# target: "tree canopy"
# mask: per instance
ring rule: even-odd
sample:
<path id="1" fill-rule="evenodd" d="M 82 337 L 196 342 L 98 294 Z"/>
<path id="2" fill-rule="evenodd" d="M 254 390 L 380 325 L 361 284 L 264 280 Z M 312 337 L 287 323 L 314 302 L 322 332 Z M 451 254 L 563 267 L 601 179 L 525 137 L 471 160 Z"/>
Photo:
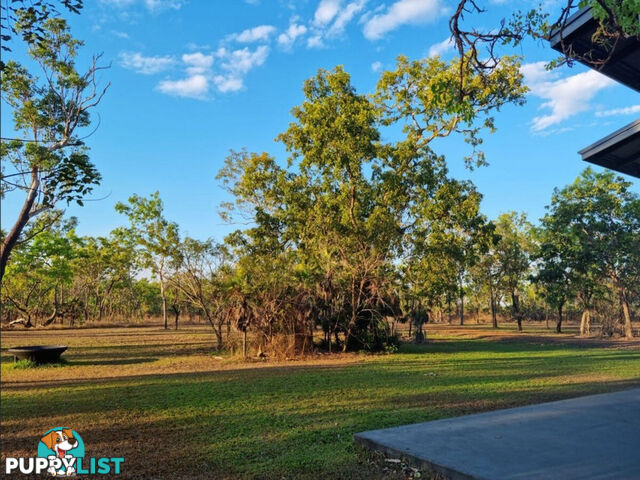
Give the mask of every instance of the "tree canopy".
<path id="1" fill-rule="evenodd" d="M 11 251 L 19 243 L 26 225 L 44 212 L 53 208 L 60 203 L 83 203 L 83 199 L 100 182 L 101 176 L 89 156 L 88 150 L 78 132 L 91 124 L 90 113 L 103 97 L 108 87 L 99 88 L 95 74 L 104 67 L 98 66 L 99 56 L 94 56 L 89 68 L 83 73 L 76 68 L 76 56 L 83 43 L 71 36 L 65 19 L 52 17 L 42 21 L 38 35 L 26 35 L 29 56 L 41 70 L 39 76 L 15 60 L 9 60 L 3 67 L 1 74 L 2 99 L 11 110 L 15 129 L 21 138 L 3 138 L 0 147 L 2 170 L 0 193 L 2 199 L 8 192 L 19 191 L 24 193 L 23 205 L 12 227 L 4 237 L 0 252 L 0 285 Z M 18 8 L 16 28 L 19 33 L 24 26 L 19 20 L 29 12 Z"/>

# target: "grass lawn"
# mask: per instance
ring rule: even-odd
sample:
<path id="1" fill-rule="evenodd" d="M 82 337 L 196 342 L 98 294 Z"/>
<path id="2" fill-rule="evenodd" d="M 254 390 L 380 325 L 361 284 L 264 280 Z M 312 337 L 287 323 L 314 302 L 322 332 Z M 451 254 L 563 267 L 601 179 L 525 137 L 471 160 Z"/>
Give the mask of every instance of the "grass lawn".
<path id="1" fill-rule="evenodd" d="M 351 435 L 360 431 L 625 388 L 640 384 L 640 342 L 577 341 L 572 335 L 557 336 L 541 332 L 521 336 L 502 329 L 499 337 L 485 327 L 446 328 L 429 326 L 430 343 L 422 346 L 404 345 L 398 354 L 321 356 L 302 361 L 249 363 L 212 355 L 213 336 L 205 329 L 193 326 L 177 332 L 156 328 L 2 331 L 2 457 L 35 455 L 40 436 L 55 425 L 76 429 L 85 441 L 87 457 L 124 457 L 123 473 L 118 478 L 169 478 L 360 479 L 385 478 L 383 473 L 356 451 Z M 64 366 L 15 369 L 5 349 L 13 345 L 64 343 L 70 345 Z"/>

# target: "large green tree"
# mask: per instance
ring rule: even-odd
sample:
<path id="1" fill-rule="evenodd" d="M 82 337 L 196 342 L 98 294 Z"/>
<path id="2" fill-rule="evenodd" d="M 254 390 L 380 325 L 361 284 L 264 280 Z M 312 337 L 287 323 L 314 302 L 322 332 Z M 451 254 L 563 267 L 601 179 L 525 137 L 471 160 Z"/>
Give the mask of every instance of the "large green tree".
<path id="1" fill-rule="evenodd" d="M 157 276 L 159 282 L 162 302 L 162 313 L 165 329 L 168 328 L 168 322 L 166 289 L 168 273 L 179 242 L 179 236 L 177 224 L 166 219 L 164 215 L 164 206 L 158 191 L 146 198 L 134 194 L 128 199 L 128 203 L 118 202 L 115 207 L 116 211 L 127 216 L 129 223 L 128 227 L 120 229 L 116 234 L 121 236 L 124 241 L 130 241 L 136 248 L 139 263 L 142 268 L 150 269 L 153 274 Z"/>
<path id="2" fill-rule="evenodd" d="M 542 229 L 539 233 L 539 244 L 534 256 L 536 263 L 536 271 L 532 278 L 533 282 L 538 286 L 540 294 L 551 308 L 557 312 L 558 316 L 556 326 L 556 333 L 562 333 L 563 310 L 567 303 L 573 299 L 576 293 L 577 273 L 571 262 L 571 244 L 566 243 L 566 238 L 556 235 L 553 231 Z"/>
<path id="3" fill-rule="evenodd" d="M 489 298 L 489 309 L 492 321 L 493 328 L 498 328 L 498 322 L 497 315 L 504 288 L 502 266 L 499 255 L 500 250 L 499 245 L 501 238 L 495 231 L 495 224 L 491 222 L 492 227 L 485 239 L 486 248 L 480 254 L 477 260 L 471 268 L 471 280 L 478 292 L 483 294 Z"/>
<path id="4" fill-rule="evenodd" d="M 544 226 L 557 238 L 562 239 L 569 247 L 566 257 L 580 276 L 580 282 L 584 282 L 593 290 L 598 278 L 610 281 L 618 301 L 623 322 L 624 335 L 630 338 L 633 334 L 631 321 L 630 294 L 634 288 L 635 274 L 640 257 L 640 197 L 630 190 L 632 184 L 610 172 L 597 173 L 589 167 L 570 185 L 554 191 L 548 215 L 544 218 Z M 590 293 L 583 292 L 586 309 L 590 306 Z"/>
<path id="5" fill-rule="evenodd" d="M 1 77 L 2 99 L 12 111 L 16 138 L 3 138 L 0 147 L 2 170 L 0 195 L 4 197 L 9 192 L 20 192 L 24 195 L 23 204 L 12 226 L 4 237 L 0 250 L 0 284 L 12 250 L 21 240 L 21 236 L 28 223 L 44 212 L 54 208 L 57 204 L 75 202 L 82 205 L 82 200 L 100 180 L 100 175 L 90 159 L 87 148 L 77 132 L 90 125 L 90 111 L 100 102 L 108 87 L 99 88 L 95 74 L 104 67 L 98 66 L 99 56 L 94 56 L 86 72 L 80 72 L 76 65 L 76 57 L 82 42 L 73 38 L 65 21 L 60 18 L 47 18 L 37 36 L 26 35 L 29 56 L 40 70 L 40 74 L 32 73 L 23 65 L 11 59 L 3 67 Z M 24 22 L 18 21 L 16 29 L 20 32 Z M 17 16 L 28 15 L 24 11 L 18 10 Z"/>
<path id="6" fill-rule="evenodd" d="M 497 258 L 499 265 L 499 270 L 502 276 L 502 283 L 510 300 L 512 317 L 517 322 L 518 330 L 522 332 L 522 323 L 523 317 L 521 304 L 523 291 L 529 277 L 530 267 L 530 259 L 534 246 L 532 236 L 532 227 L 524 213 L 509 212 L 499 216 L 495 223 L 496 227 L 496 233 L 501 237 L 496 249 Z"/>
<path id="7" fill-rule="evenodd" d="M 376 346 L 388 330 L 383 319 L 400 315 L 401 264 L 409 256 L 417 257 L 416 244 L 428 236 L 431 256 L 436 243 L 458 258 L 458 268 L 447 281 L 455 286 L 460 263 L 469 263 L 473 241 L 484 220 L 478 210 L 479 196 L 472 185 L 449 178 L 444 158 L 431 149 L 432 140 L 458 134 L 471 144 L 470 165 L 485 162 L 479 149 L 483 129 L 493 130 L 492 112 L 508 102 L 520 102 L 525 92 L 515 58 L 506 60 L 487 85 L 471 74 L 466 79 L 470 94 L 461 98 L 449 89 L 457 80 L 458 66 L 433 59 L 413 63 L 401 57 L 395 70 L 382 75 L 374 96 L 359 94 L 351 84 L 350 76 L 339 66 L 331 72 L 322 70 L 304 84 L 305 102 L 292 110 L 294 120 L 279 138 L 290 154 L 286 168 L 266 154 L 232 153 L 218 176 L 236 200 L 224 206 L 225 219 L 244 213 L 255 225 L 228 238 L 244 269 L 253 272 L 252 283 L 262 282 L 258 277 L 267 274 L 266 265 L 278 265 L 279 288 L 262 288 L 273 293 L 269 305 L 296 305 L 293 311 L 303 324 L 314 310 L 333 334 L 343 333 L 343 349 Z M 400 127 L 404 132 L 398 141 L 382 141 L 382 129 Z M 413 292 L 435 292 L 413 273 Z M 447 240 L 463 238 L 454 252 Z M 404 302 L 421 308 L 420 302 Z"/>

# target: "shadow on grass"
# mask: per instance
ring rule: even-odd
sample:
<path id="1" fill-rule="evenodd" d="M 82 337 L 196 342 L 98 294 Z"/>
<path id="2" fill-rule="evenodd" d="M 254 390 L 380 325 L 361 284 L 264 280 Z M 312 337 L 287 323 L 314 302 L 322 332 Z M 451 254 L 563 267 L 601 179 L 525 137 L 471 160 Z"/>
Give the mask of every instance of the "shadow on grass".
<path id="1" fill-rule="evenodd" d="M 127 358 L 104 360 L 106 359 L 99 359 L 77 360 L 74 356 L 74 359 L 68 362 L 71 365 L 76 366 L 87 365 L 130 365 L 148 363 L 153 362 L 158 360 L 158 357 Z"/>
<path id="2" fill-rule="evenodd" d="M 369 372 L 364 386 L 373 384 L 378 385 L 395 381 L 397 377 L 412 372 L 422 375 L 433 369 L 441 371 L 435 382 L 442 382 L 443 375 L 448 377 L 448 383 L 472 384 L 480 380 L 510 382 L 535 379 L 558 375 L 563 371 L 570 375 L 598 372 L 602 362 L 626 362 L 640 359 L 640 350 L 619 350 L 595 348 L 585 352 L 572 346 L 562 345 L 546 345 L 542 347 L 534 343 L 502 343 L 467 339 L 440 341 L 420 345 L 406 344 L 401 347 L 400 353 L 387 356 L 377 355 L 363 356 L 364 362 L 317 365 L 300 363 L 231 368 L 221 370 L 216 367 L 192 373 L 131 374 L 58 380 L 54 382 L 48 380 L 4 382 L 2 388 L 8 391 L 34 389 L 55 389 L 65 385 L 82 388 L 91 385 L 130 383 L 150 384 L 178 379 L 189 382 L 207 379 L 213 382 L 233 381 L 239 379 L 259 381 L 265 377 L 283 376 L 302 374 L 321 374 L 330 371 L 342 371 L 341 375 L 352 377 L 362 375 L 362 368 Z M 148 363 L 158 360 L 158 345 L 145 346 L 127 346 L 124 355 L 118 353 L 118 346 L 110 347 L 107 352 L 97 347 L 85 347 L 83 353 L 70 355 L 70 365 L 123 365 Z M 209 349 L 195 348 L 182 349 L 178 354 L 210 353 Z M 465 380 L 461 380 L 451 373 L 462 372 Z"/>

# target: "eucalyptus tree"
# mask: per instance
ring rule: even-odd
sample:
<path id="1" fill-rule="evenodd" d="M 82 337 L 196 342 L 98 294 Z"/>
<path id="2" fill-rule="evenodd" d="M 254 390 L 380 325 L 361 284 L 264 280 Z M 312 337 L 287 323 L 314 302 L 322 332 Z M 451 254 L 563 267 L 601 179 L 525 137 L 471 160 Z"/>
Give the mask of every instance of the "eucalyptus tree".
<path id="1" fill-rule="evenodd" d="M 633 280 L 637 269 L 640 246 L 640 196 L 630 190 L 632 184 L 611 172 L 597 173 L 588 167 L 571 185 L 554 191 L 548 214 L 545 218 L 545 223 L 555 235 L 564 238 L 572 247 L 571 260 L 583 277 L 592 284 L 593 272 L 597 272 L 599 277 L 610 281 L 618 302 L 623 323 L 624 336 L 633 337 L 629 296 L 633 289 Z"/>
<path id="2" fill-rule="evenodd" d="M 591 332 L 591 319 L 595 303 L 603 299 L 606 295 L 607 285 L 603 284 L 599 270 L 596 265 L 583 260 L 580 260 L 574 273 L 576 280 L 575 284 L 576 288 L 576 300 L 582 311 L 579 330 L 581 335 L 589 335 Z"/>
<path id="3" fill-rule="evenodd" d="M 146 198 L 135 195 L 128 198 L 128 203 L 118 202 L 115 207 L 116 211 L 127 216 L 130 225 L 115 232 L 125 241 L 130 241 L 136 250 L 140 266 L 151 271 L 158 278 L 162 303 L 162 312 L 165 330 L 168 328 L 168 320 L 166 290 L 167 280 L 172 259 L 176 252 L 176 248 L 179 243 L 178 224 L 168 221 L 164 216 L 164 205 L 157 191 Z"/>
<path id="4" fill-rule="evenodd" d="M 531 257 L 534 246 L 532 235 L 532 225 L 527 221 L 525 213 L 508 212 L 500 215 L 495 222 L 496 233 L 501 237 L 496 249 L 497 257 L 504 287 L 506 292 L 510 296 L 512 318 L 517 321 L 518 330 L 522 332 L 522 315 L 521 306 L 522 292 L 529 277 Z"/>
<path id="5" fill-rule="evenodd" d="M 504 288 L 502 266 L 499 255 L 499 244 L 502 238 L 495 231 L 495 225 L 492 221 L 492 233 L 486 237 L 486 249 L 480 254 L 478 259 L 470 269 L 472 282 L 478 290 L 489 298 L 489 308 L 491 316 L 493 328 L 498 328 L 498 322 L 497 315 Z"/>
<path id="6" fill-rule="evenodd" d="M 575 297 L 577 278 L 570 262 L 569 251 L 570 245 L 566 245 L 561 237 L 555 236 L 552 232 L 543 231 L 543 235 L 538 249 L 534 256 L 536 260 L 536 271 L 531 280 L 539 287 L 539 292 L 549 306 L 557 312 L 556 333 L 562 333 L 563 307 Z"/>
<path id="7" fill-rule="evenodd" d="M 458 298 L 460 325 L 464 324 L 464 305 L 467 286 L 470 280 L 471 270 L 488 248 L 494 227 L 480 212 L 480 204 L 481 196 L 470 182 L 461 182 L 449 179 L 444 182 L 432 198 L 429 204 L 417 218 L 411 241 L 414 252 L 410 260 L 411 270 L 422 270 L 421 280 L 422 288 L 428 300 L 430 308 L 443 294 L 449 298 Z"/>
<path id="8" fill-rule="evenodd" d="M 222 312 L 226 300 L 224 290 L 225 273 L 229 270 L 225 265 L 225 258 L 223 249 L 210 240 L 200 241 L 187 237 L 174 246 L 176 252 L 173 257 L 173 273 L 168 278 L 169 283 L 174 290 L 178 292 L 192 305 L 201 310 L 214 331 L 219 349 L 223 347 L 223 328 L 225 321 L 225 317 Z"/>
<path id="9" fill-rule="evenodd" d="M 100 175 L 88 156 L 88 150 L 78 132 L 91 124 L 90 113 L 100 102 L 108 87 L 100 88 L 95 75 L 105 67 L 98 66 L 100 55 L 93 57 L 88 68 L 82 73 L 76 66 L 76 58 L 82 42 L 73 38 L 65 21 L 60 18 L 49 18 L 43 22 L 38 35 L 26 35 L 28 55 L 39 70 L 37 74 L 15 60 L 10 60 L 2 67 L 1 78 L 2 99 L 13 113 L 13 129 L 17 138 L 3 138 L 0 149 L 3 168 L 0 185 L 2 198 L 9 192 L 22 192 L 24 199 L 20 210 L 12 226 L 4 237 L 0 251 L 0 283 L 12 250 L 17 245 L 26 226 L 43 212 L 53 209 L 57 204 L 75 202 L 82 205 L 82 199 L 100 182 Z M 17 9 L 16 31 L 22 34 L 28 12 Z"/>

